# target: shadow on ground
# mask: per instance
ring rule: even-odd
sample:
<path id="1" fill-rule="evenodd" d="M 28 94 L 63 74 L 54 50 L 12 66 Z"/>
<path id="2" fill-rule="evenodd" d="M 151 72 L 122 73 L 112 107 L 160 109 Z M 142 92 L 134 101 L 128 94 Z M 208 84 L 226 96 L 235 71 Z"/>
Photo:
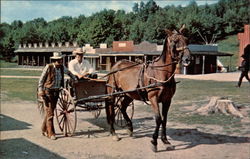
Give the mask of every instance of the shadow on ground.
<path id="1" fill-rule="evenodd" d="M 2 131 L 6 131 L 17 130 L 30 129 L 29 126 L 33 126 L 31 124 L 17 120 L 11 117 L 1 114 L 0 115 L 0 130 Z"/>
<path id="2" fill-rule="evenodd" d="M 1 158 L 8 159 L 15 159 L 13 158 L 20 159 L 24 158 L 27 159 L 47 159 L 51 158 L 62 159 L 66 159 L 54 153 L 37 145 L 22 138 L 15 138 L 17 139 L 13 139 L 1 140 L 1 145 L 0 154 Z"/>
<path id="3" fill-rule="evenodd" d="M 186 129 L 171 128 L 167 128 L 167 134 L 172 140 L 176 141 L 180 141 L 184 144 L 176 145 L 176 150 L 186 149 L 194 147 L 203 144 L 211 145 L 215 144 L 236 143 L 250 143 L 250 137 L 232 136 L 221 134 L 216 134 L 205 132 L 199 131 L 198 129 L 184 128 Z M 132 120 L 134 128 L 133 138 L 136 139 L 140 138 L 147 137 L 151 138 L 155 128 L 155 123 L 153 118 L 151 117 L 143 117 L 145 118 L 140 118 L 134 119 Z M 101 122 L 98 122 L 94 119 L 88 119 L 88 121 L 108 131 L 108 127 L 107 123 L 102 122 L 106 120 L 104 117 Z M 160 139 L 161 129 L 159 132 L 159 141 Z M 118 128 L 115 130 L 120 129 L 127 129 L 125 128 Z M 124 135 L 126 134 L 121 134 Z"/>

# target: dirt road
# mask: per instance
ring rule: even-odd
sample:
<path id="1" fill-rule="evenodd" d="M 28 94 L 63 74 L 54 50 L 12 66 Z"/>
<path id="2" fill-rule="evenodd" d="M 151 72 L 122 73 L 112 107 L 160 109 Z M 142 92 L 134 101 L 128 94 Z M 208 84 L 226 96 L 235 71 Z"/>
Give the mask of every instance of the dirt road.
<path id="1" fill-rule="evenodd" d="M 213 73 L 209 74 L 189 75 L 177 74 L 176 73 L 175 78 L 184 78 L 188 79 L 203 80 L 223 81 L 230 81 L 236 82 L 238 81 L 240 76 L 240 72 L 231 72 L 227 73 Z M 41 77 L 39 76 L 16 76 L 4 75 L 0 75 L 0 78 L 35 78 L 37 79 Z M 106 74 L 98 74 L 98 77 L 102 77 Z M 244 78 L 243 77 L 243 82 L 247 82 L 248 81 Z"/>
<path id="2" fill-rule="evenodd" d="M 151 136 L 155 125 L 152 114 L 136 110 L 135 116 L 133 120 L 134 126 L 134 137 L 128 137 L 124 129 L 116 131 L 122 139 L 117 142 L 112 140 L 107 130 L 107 126 L 105 118 L 105 113 L 103 110 L 99 119 L 94 119 L 90 112 L 82 112 L 78 113 L 78 123 L 75 137 L 65 137 L 56 129 L 58 139 L 54 141 L 48 139 L 42 136 L 40 129 L 42 119 L 36 107 L 36 104 L 31 102 L 17 101 L 12 102 L 1 103 L 1 135 L 0 154 L 1 158 L 8 159 L 61 159 L 65 158 L 70 159 L 152 159 L 222 159 L 249 159 L 250 153 L 250 134 L 243 135 L 227 135 L 220 131 L 220 127 L 216 126 L 212 126 L 206 131 L 199 129 L 197 125 L 190 126 L 177 123 L 168 123 L 168 129 L 167 134 L 170 142 L 176 146 L 175 151 L 165 151 L 164 147 L 159 139 L 159 153 L 151 152 L 150 145 Z M 145 107 L 145 105 L 138 103 L 136 108 Z"/>

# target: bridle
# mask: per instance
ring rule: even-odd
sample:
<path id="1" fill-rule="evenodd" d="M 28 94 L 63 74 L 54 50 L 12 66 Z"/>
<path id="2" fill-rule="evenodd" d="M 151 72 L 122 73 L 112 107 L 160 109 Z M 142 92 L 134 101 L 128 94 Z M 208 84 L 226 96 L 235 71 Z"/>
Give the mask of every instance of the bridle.
<path id="1" fill-rule="evenodd" d="M 169 41 L 167 42 L 171 45 L 169 45 L 171 53 L 171 56 L 174 61 L 178 61 L 178 63 L 181 62 L 181 58 L 183 55 L 185 50 L 190 49 L 186 46 L 182 46 L 182 47 L 175 48 L 176 44 L 174 41 L 170 41 L 169 37 L 167 40 Z M 175 56 L 176 53 L 174 52 L 177 51 L 178 55 L 180 52 L 184 52 L 178 56 Z"/>

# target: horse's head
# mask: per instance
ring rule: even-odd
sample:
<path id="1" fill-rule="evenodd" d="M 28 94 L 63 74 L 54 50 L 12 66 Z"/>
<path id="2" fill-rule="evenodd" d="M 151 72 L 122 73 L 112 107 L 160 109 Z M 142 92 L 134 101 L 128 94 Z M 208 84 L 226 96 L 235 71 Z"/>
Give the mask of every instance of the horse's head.
<path id="1" fill-rule="evenodd" d="M 178 32 L 175 29 L 174 31 L 166 30 L 167 34 L 168 34 L 168 38 L 167 38 L 172 59 L 179 62 L 180 61 L 182 61 L 182 63 L 184 66 L 188 66 L 190 63 L 190 61 L 191 57 L 190 52 L 187 45 L 187 39 L 182 33 L 182 32 L 185 27 L 185 25 L 184 24 Z"/>

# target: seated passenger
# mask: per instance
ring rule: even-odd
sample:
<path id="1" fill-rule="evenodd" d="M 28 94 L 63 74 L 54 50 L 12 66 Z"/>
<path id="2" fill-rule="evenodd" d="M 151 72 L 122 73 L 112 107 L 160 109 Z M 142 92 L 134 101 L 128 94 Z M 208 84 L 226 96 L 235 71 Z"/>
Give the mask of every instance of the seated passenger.
<path id="1" fill-rule="evenodd" d="M 87 60 L 84 60 L 84 55 L 86 51 L 85 50 L 81 48 L 78 48 L 73 51 L 73 55 L 75 56 L 75 59 L 71 60 L 68 65 L 69 71 L 71 71 L 78 79 L 79 80 L 83 79 L 90 78 L 96 79 L 97 78 L 97 74 L 95 73 L 93 68 Z"/>

